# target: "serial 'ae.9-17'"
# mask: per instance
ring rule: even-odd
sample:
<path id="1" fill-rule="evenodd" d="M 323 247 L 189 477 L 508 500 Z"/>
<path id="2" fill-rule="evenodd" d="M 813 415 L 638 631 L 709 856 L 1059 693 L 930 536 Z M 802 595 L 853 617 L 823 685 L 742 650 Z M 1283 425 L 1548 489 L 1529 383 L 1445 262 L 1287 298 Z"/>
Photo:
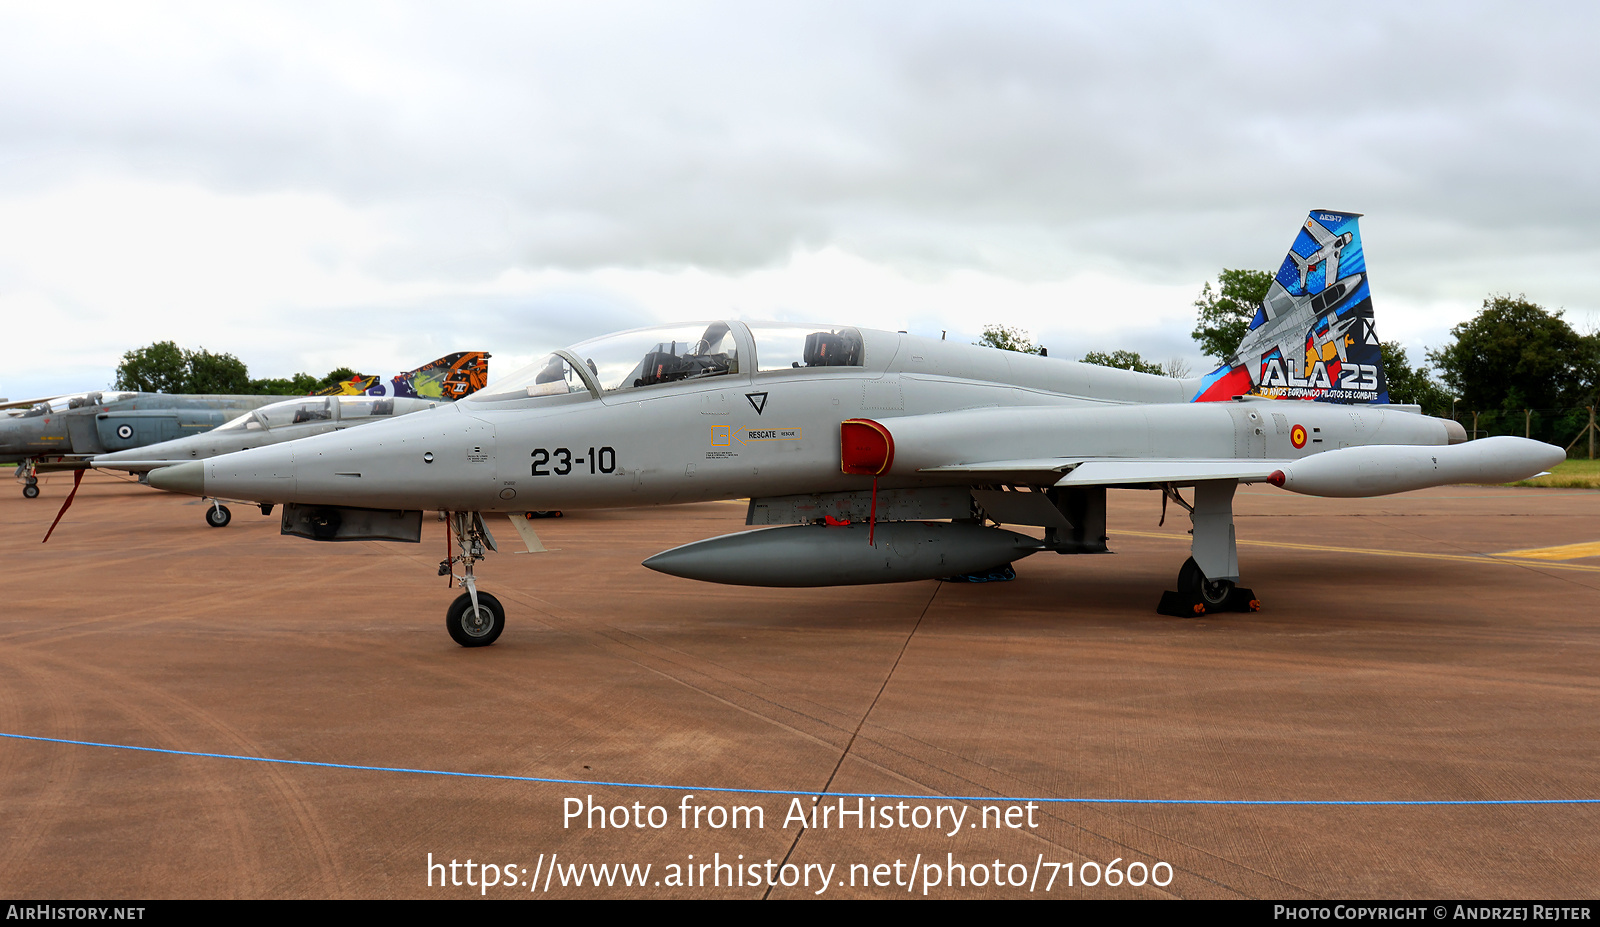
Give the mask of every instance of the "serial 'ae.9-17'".
<path id="1" fill-rule="evenodd" d="M 1562 460 L 1561 449 L 1513 437 L 1467 442 L 1460 425 L 1388 403 L 1356 215 L 1318 210 L 1303 225 L 1235 359 L 1204 378 L 1182 380 L 849 326 L 701 322 L 608 335 L 559 350 L 457 403 L 379 424 L 158 470 L 149 479 L 158 488 L 284 505 L 283 532 L 323 540 L 419 540 L 423 510 L 445 511 L 458 554 L 441 564 L 441 573 L 458 570 L 465 591 L 446 612 L 451 637 L 467 647 L 492 643 L 504 628 L 504 610 L 473 578 L 473 564 L 496 546 L 482 513 L 650 505 L 749 497 L 747 524 L 769 526 L 662 551 L 644 565 L 677 576 L 731 584 L 799 586 L 908 581 L 992 570 L 1039 551 L 1090 553 L 1107 551 L 1106 490 L 1154 489 L 1190 512 L 1193 547 L 1162 610 L 1186 614 L 1255 606 L 1240 588 L 1231 502 L 1239 482 L 1267 482 L 1288 490 L 1330 496 L 1377 495 L 1454 482 L 1497 482 L 1529 476 Z M 1043 539 L 1005 530 L 1000 524 L 1043 527 Z"/>

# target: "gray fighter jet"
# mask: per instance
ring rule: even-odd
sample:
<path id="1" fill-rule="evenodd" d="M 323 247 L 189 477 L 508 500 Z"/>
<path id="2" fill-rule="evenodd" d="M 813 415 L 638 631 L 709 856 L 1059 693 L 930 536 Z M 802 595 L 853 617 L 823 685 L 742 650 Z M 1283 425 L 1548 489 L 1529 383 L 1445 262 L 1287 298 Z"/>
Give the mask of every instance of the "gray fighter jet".
<path id="1" fill-rule="evenodd" d="M 42 470 L 84 469 L 94 455 L 119 454 L 118 460 L 130 460 L 127 450 L 167 443 L 206 433 L 227 423 L 252 419 L 247 413 L 286 400 L 282 395 L 185 395 L 104 390 L 33 401 L 26 407 L 0 411 L 0 462 L 18 462 L 15 477 L 24 483 L 23 496 L 38 498 L 37 473 Z M 474 351 L 453 353 L 381 383 L 379 377 L 358 377 L 317 394 L 449 401 L 471 393 L 486 382 L 488 353 Z M 187 460 L 211 454 L 191 453 L 204 444 L 181 444 L 152 456 L 165 463 L 167 450 L 182 452 Z M 269 442 L 259 441 L 235 446 L 217 445 L 216 454 Z M 306 430 L 288 437 L 300 437 L 317 432 Z M 220 507 L 214 507 L 209 518 L 219 517 Z M 327 413 L 337 423 L 338 409 Z"/>
<path id="2" fill-rule="evenodd" d="M 667 550 L 644 562 L 651 569 L 698 580 L 749 585 L 800 586 L 889 582 L 985 574 L 1039 551 L 1078 554 L 1107 552 L 1106 490 L 1152 490 L 1188 510 L 1193 527 L 1191 555 L 1158 610 L 1179 616 L 1258 607 L 1252 592 L 1241 588 L 1231 504 L 1239 482 L 1255 482 L 1326 496 L 1369 496 L 1455 482 L 1526 478 L 1564 458 L 1561 449 L 1513 437 L 1467 442 L 1460 425 L 1399 406 L 1212 396 L 1223 384 L 1250 380 L 1230 368 L 1189 381 L 853 327 L 715 321 L 646 329 L 601 337 L 558 350 L 458 403 L 379 424 L 155 470 L 148 481 L 160 489 L 283 505 L 282 533 L 327 541 L 373 539 L 419 542 L 424 509 L 444 513 L 457 551 L 439 569 L 460 579 L 465 591 L 447 610 L 447 630 L 463 646 L 489 645 L 504 629 L 503 606 L 475 583 L 473 564 L 497 546 L 484 513 L 652 505 L 748 497 L 747 524 L 768 526 Z M 1002 529 L 1000 524 L 1041 527 L 1043 539 Z"/>
<path id="3" fill-rule="evenodd" d="M 142 474 L 164 467 L 346 429 L 436 407 L 441 400 L 361 395 L 301 396 L 276 402 L 239 416 L 207 432 L 119 452 L 95 455 L 83 462 L 86 466 Z M 206 523 L 213 527 L 225 527 L 231 520 L 231 512 L 221 498 L 211 498 L 212 506 L 206 510 Z M 272 504 L 262 504 L 263 514 L 271 514 Z"/>
<path id="4" fill-rule="evenodd" d="M 40 495 L 36 474 L 40 460 L 125 449 L 207 431 L 242 413 L 282 398 L 278 396 L 180 395 L 107 390 L 74 394 L 36 402 L 26 409 L 13 409 L 0 413 L 0 462 L 17 462 L 15 477 L 24 483 L 23 496 L 32 499 Z"/>

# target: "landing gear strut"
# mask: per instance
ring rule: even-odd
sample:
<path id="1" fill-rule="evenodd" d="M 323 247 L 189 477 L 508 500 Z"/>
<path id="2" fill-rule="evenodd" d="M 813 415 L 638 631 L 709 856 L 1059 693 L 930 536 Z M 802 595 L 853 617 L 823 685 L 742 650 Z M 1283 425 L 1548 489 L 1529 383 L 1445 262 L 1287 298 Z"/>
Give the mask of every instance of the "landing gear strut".
<path id="1" fill-rule="evenodd" d="M 1164 591 L 1157 613 L 1178 617 L 1198 617 L 1217 612 L 1251 612 L 1259 610 L 1260 605 L 1252 590 L 1237 586 L 1239 572 L 1232 514 L 1232 499 L 1238 483 L 1232 480 L 1199 481 L 1195 486 L 1192 506 L 1185 503 L 1173 486 L 1163 486 L 1163 493 L 1189 511 L 1193 527 L 1192 555 L 1183 565 L 1178 574 L 1176 591 Z"/>
<path id="2" fill-rule="evenodd" d="M 451 538 L 459 553 L 440 563 L 440 575 L 452 575 L 467 590 L 447 609 L 446 626 L 451 638 L 463 647 L 481 647 L 494 643 L 505 629 L 505 614 L 500 602 L 494 596 L 477 590 L 474 572 L 475 563 L 486 556 L 485 552 L 498 549 L 480 513 L 446 513 Z M 453 572 L 456 563 L 463 567 L 460 575 Z"/>

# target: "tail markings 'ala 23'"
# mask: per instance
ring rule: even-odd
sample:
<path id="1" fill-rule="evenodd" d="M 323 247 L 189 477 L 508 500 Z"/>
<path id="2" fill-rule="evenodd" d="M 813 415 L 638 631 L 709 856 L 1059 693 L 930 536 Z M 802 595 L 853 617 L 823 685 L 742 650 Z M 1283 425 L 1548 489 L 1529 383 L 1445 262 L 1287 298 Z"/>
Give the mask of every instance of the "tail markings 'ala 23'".
<path id="1" fill-rule="evenodd" d="M 1236 396 L 1251 394 L 1283 399 L 1305 399 L 1348 404 L 1379 404 L 1389 402 L 1379 343 L 1373 324 L 1373 308 L 1358 223 L 1361 214 L 1314 209 L 1302 226 L 1271 283 L 1266 298 L 1256 312 L 1235 356 L 1203 379 L 1194 401 L 1227 401 Z"/>

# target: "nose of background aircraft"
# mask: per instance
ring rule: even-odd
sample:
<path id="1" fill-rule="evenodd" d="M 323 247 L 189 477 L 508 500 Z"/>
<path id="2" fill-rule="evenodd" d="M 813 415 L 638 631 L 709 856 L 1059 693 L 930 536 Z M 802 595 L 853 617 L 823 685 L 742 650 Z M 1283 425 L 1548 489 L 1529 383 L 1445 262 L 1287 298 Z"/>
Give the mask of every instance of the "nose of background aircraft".
<path id="1" fill-rule="evenodd" d="M 148 477 L 149 486 L 167 491 L 201 496 L 205 495 L 205 462 L 196 461 L 158 469 L 151 472 Z"/>

